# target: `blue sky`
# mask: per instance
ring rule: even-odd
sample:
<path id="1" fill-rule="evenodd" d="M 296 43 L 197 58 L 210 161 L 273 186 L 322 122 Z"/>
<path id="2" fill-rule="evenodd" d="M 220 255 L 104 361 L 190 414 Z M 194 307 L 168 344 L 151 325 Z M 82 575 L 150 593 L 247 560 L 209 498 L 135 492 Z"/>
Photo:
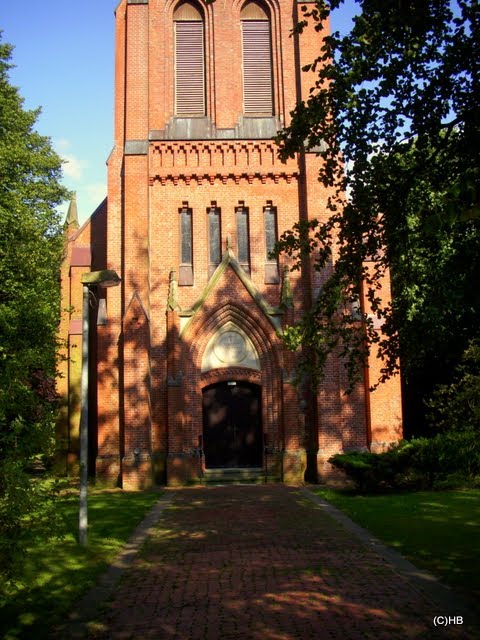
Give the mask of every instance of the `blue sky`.
<path id="1" fill-rule="evenodd" d="M 81 223 L 90 215 L 106 195 L 106 161 L 113 145 L 114 19 L 114 12 L 119 0 L 83 0 L 76 2 L 69 0 L 4 0 L 0 9 L 0 26 L 3 41 L 14 45 L 13 62 L 16 66 L 10 73 L 11 83 L 18 87 L 28 109 L 41 107 L 42 111 L 37 124 L 37 131 L 51 138 L 54 148 L 65 161 L 64 167 L 64 184 L 76 193 Z M 356 2 L 352 0 L 346 0 L 347 14 L 351 14 Z M 341 16 L 342 23 L 334 27 L 343 26 L 345 18 Z"/>
<path id="2" fill-rule="evenodd" d="M 18 87 L 28 109 L 41 107 L 42 111 L 36 127 L 39 132 L 50 137 L 57 152 L 67 161 L 64 165 L 64 182 L 69 189 L 76 191 L 81 221 L 87 218 L 106 195 L 106 161 L 113 145 L 113 78 L 114 56 L 114 12 L 118 0 L 83 0 L 79 3 L 68 0 L 19 0 L 11 2 L 3 2 L 0 11 L 0 27 L 3 41 L 14 45 L 13 62 L 16 66 L 10 73 L 11 83 Z"/>

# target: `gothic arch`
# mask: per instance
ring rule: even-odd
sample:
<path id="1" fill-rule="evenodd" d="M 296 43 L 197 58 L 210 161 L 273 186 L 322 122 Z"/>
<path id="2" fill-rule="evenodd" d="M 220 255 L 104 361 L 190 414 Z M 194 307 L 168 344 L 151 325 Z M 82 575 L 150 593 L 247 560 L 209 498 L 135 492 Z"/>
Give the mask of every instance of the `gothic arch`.
<path id="1" fill-rule="evenodd" d="M 259 20 L 269 20 L 270 18 L 268 7 L 262 2 L 255 0 L 246 0 L 241 8 L 240 16 L 242 20 L 248 19 Z"/>
<path id="2" fill-rule="evenodd" d="M 180 0 L 176 5 L 174 9 L 173 16 L 173 20 L 180 21 L 190 21 L 192 20 L 197 21 L 203 21 L 204 19 L 203 10 L 201 6 L 197 4 L 196 0 Z"/>
<path id="3" fill-rule="evenodd" d="M 276 353 L 276 348 L 279 343 L 272 326 L 259 310 L 255 307 L 251 310 L 232 302 L 226 304 L 216 305 L 212 310 L 206 313 L 202 310 L 197 315 L 182 337 L 182 341 L 187 349 L 188 344 L 195 342 L 194 366 L 200 368 L 205 349 L 213 334 L 220 328 L 229 322 L 237 326 L 250 337 L 263 365 L 265 358 L 270 358 L 272 366 L 276 368 L 280 367 Z"/>
<path id="4" fill-rule="evenodd" d="M 251 2 L 258 5 L 266 7 L 270 12 L 270 18 L 273 19 L 274 15 L 278 15 L 280 11 L 280 6 L 278 0 L 233 0 L 232 5 L 233 11 L 239 15 L 241 11 L 245 6 Z"/>
<path id="5" fill-rule="evenodd" d="M 202 431 L 202 408 L 201 403 L 202 389 L 212 383 L 235 379 L 251 382 L 262 386 L 262 421 L 269 440 L 276 449 L 283 448 L 282 375 L 281 365 L 278 355 L 279 340 L 272 326 L 259 310 L 250 310 L 230 302 L 222 305 L 217 305 L 209 312 L 200 312 L 182 337 L 183 352 L 184 380 L 189 380 L 184 389 L 184 401 L 186 406 L 190 407 L 190 413 L 184 425 L 185 435 L 194 443 L 198 441 L 198 436 Z M 248 335 L 258 354 L 260 362 L 260 371 L 236 366 L 224 367 L 201 373 L 201 366 L 203 355 L 210 340 L 217 330 L 228 323 L 233 323 Z"/>
<path id="6" fill-rule="evenodd" d="M 203 18 L 206 19 L 208 14 L 211 13 L 210 9 L 211 9 L 210 5 L 202 0 L 166 0 L 164 10 L 166 14 L 168 20 L 171 21 L 174 19 L 174 14 L 181 6 L 186 4 L 191 5 L 197 9 L 201 13 Z"/>

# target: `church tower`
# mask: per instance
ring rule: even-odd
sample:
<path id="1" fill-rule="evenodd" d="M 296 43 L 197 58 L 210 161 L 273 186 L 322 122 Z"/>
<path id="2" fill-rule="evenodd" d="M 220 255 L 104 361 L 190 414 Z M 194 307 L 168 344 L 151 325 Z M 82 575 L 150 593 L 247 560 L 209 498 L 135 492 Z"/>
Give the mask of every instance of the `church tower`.
<path id="1" fill-rule="evenodd" d="M 315 78 L 300 69 L 318 55 L 324 34 L 308 27 L 301 36 L 290 36 L 299 11 L 294 0 L 122 0 L 116 10 L 115 101 L 115 141 L 108 163 L 108 200 L 70 241 L 89 245 L 92 265 L 114 269 L 122 276 L 122 285 L 101 295 L 102 323 L 97 326 L 94 339 L 92 453 L 97 476 L 116 481 L 128 489 L 156 483 L 183 484 L 211 477 L 220 472 L 287 482 L 302 482 L 308 463 L 310 477 L 329 475 L 328 456 L 346 449 L 380 448 L 402 436 L 399 381 L 390 381 L 371 397 L 366 382 L 346 397 L 346 376 L 341 362 L 332 358 L 319 392 L 313 395 L 294 385 L 296 356 L 283 347 L 282 331 L 302 316 L 321 286 L 322 277 L 305 264 L 303 271 L 290 271 L 287 258 L 273 259 L 270 253 L 278 237 L 300 219 L 325 218 L 328 192 L 317 180 L 319 161 L 315 153 L 304 153 L 282 164 L 272 137 L 289 122 L 289 114 L 297 102 L 306 98 Z"/>

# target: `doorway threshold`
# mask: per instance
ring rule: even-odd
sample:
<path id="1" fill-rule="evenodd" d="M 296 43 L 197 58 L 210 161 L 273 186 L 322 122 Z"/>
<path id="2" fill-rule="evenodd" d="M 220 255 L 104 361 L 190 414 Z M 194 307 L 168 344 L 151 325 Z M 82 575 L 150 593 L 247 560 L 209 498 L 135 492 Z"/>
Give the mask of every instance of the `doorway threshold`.
<path id="1" fill-rule="evenodd" d="M 204 474 L 204 480 L 206 484 L 259 484 L 265 482 L 265 470 L 260 467 L 256 467 L 240 468 L 237 467 L 233 468 L 215 468 L 205 469 Z"/>

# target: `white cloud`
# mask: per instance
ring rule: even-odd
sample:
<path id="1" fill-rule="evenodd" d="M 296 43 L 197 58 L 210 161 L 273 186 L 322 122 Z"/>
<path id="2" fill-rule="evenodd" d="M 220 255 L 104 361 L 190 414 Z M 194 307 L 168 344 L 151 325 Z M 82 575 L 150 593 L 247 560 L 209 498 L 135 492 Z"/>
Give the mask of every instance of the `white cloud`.
<path id="1" fill-rule="evenodd" d="M 72 154 L 65 154 L 61 154 L 63 162 L 63 172 L 65 177 L 76 180 L 81 180 L 83 173 L 84 169 L 88 167 L 88 163 L 78 158 Z"/>
<path id="2" fill-rule="evenodd" d="M 78 181 L 83 178 L 84 170 L 89 166 L 87 162 L 81 159 L 71 152 L 72 142 L 67 138 L 57 138 L 53 140 L 53 146 L 62 159 L 62 165 L 64 178 Z"/>

